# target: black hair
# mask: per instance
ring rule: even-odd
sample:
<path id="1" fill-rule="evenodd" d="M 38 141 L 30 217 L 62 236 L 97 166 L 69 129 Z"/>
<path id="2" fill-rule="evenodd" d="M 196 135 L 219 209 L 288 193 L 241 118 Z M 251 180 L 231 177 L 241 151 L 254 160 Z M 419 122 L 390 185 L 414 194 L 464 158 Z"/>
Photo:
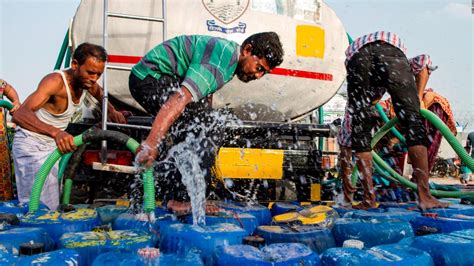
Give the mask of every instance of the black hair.
<path id="1" fill-rule="evenodd" d="M 246 44 L 250 44 L 252 49 L 251 50 L 252 54 L 260 58 L 265 58 L 271 69 L 272 69 L 279 65 L 283 62 L 283 58 L 284 52 L 278 35 L 274 32 L 263 32 L 249 36 L 242 44 L 243 48 Z"/>
<path id="2" fill-rule="evenodd" d="M 80 65 L 84 64 L 88 57 L 94 57 L 103 62 L 106 62 L 108 56 L 106 50 L 101 46 L 89 43 L 81 43 L 75 50 L 73 55 L 73 59 L 77 60 L 79 64 Z"/>

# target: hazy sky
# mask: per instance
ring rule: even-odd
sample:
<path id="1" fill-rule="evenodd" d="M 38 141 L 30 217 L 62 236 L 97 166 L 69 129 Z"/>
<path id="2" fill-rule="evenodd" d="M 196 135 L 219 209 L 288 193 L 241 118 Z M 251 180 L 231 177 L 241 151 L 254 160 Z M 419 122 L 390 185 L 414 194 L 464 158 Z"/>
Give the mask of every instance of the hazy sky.
<path id="1" fill-rule="evenodd" d="M 473 64 L 474 60 L 473 47 L 473 16 L 471 12 L 471 0 L 325 0 L 333 8 L 344 24 L 348 33 L 354 38 L 378 30 L 388 30 L 400 35 L 408 48 L 408 57 L 424 53 L 430 54 L 435 65 L 440 66 L 432 75 L 428 85 L 448 98 L 451 102 L 456 118 L 462 121 L 471 120 L 471 129 L 474 123 Z M 20 99 L 24 100 L 36 87 L 41 78 L 53 69 L 59 50 L 70 20 L 74 14 L 80 0 L 0 0 L 0 77 L 8 81 L 19 91 Z"/>

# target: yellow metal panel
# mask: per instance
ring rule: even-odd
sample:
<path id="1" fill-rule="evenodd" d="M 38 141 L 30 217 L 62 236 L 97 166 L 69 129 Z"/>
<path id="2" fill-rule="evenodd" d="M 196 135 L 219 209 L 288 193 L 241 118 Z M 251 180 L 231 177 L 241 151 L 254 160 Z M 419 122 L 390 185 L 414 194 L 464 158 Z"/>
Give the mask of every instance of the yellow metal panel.
<path id="1" fill-rule="evenodd" d="M 321 188 L 320 184 L 314 183 L 312 184 L 311 185 L 311 197 L 310 195 L 311 201 L 320 201 L 321 199 Z"/>
<path id="2" fill-rule="evenodd" d="M 317 26 L 303 25 L 298 25 L 296 28 L 296 55 L 306 57 L 314 57 L 323 59 L 325 51 L 325 30 Z"/>
<path id="3" fill-rule="evenodd" d="M 229 178 L 260 179 L 281 179 L 283 175 L 283 160 L 284 154 L 283 150 L 259 149 L 224 148 L 220 148 L 215 166 L 217 178 Z"/>

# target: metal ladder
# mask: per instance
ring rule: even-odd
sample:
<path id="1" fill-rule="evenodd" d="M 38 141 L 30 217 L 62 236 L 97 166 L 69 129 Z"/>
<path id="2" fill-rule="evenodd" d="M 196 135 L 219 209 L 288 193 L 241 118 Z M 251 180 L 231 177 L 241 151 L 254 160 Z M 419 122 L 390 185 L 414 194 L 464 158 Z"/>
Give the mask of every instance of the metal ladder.
<path id="1" fill-rule="evenodd" d="M 162 11 L 163 17 L 161 18 L 134 15 L 126 14 L 121 13 L 109 12 L 108 0 L 104 0 L 103 28 L 103 46 L 107 51 L 108 37 L 108 17 L 126 19 L 148 21 L 162 23 L 163 31 L 162 29 L 163 36 L 162 41 L 166 40 L 166 32 L 167 28 L 166 15 L 166 0 L 157 0 L 162 2 Z M 106 65 L 102 76 L 103 82 L 103 94 L 104 92 L 102 103 L 102 129 L 106 130 L 108 125 L 119 126 L 125 126 L 122 124 L 107 122 L 108 111 L 107 110 L 109 99 L 108 95 L 107 76 L 107 70 L 110 69 L 130 71 L 132 67 L 128 67 L 106 63 Z M 107 149 L 107 141 L 102 141 L 101 156 L 104 163 L 105 156 Z M 126 127 L 134 127 L 136 126 L 130 125 L 126 125 Z"/>

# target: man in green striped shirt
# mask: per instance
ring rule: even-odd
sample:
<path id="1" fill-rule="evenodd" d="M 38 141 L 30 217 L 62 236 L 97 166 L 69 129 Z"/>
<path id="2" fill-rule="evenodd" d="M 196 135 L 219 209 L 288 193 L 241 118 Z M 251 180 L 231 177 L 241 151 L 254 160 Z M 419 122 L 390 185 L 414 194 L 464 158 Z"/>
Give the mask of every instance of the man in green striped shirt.
<path id="1" fill-rule="evenodd" d="M 273 32 L 265 32 L 255 34 L 247 38 L 241 46 L 234 42 L 216 37 L 199 35 L 179 36 L 164 42 L 154 48 L 145 55 L 140 62 L 133 67 L 129 80 L 129 86 L 131 94 L 134 98 L 149 114 L 156 115 L 150 133 L 140 147 L 137 158 L 139 163 L 151 166 L 158 155 L 158 147 L 172 125 L 181 115 L 190 102 L 199 102 L 215 92 L 236 75 L 241 81 L 246 82 L 260 78 L 282 63 L 284 53 L 278 35 Z"/>
<path id="2" fill-rule="evenodd" d="M 200 35 L 179 36 L 160 44 L 147 53 L 138 64 L 133 67 L 129 80 L 129 86 L 131 94 L 138 103 L 151 115 L 156 115 L 149 135 L 139 148 L 137 159 L 139 163 L 150 167 L 158 157 L 160 164 L 160 169 L 167 169 L 158 173 L 158 181 L 162 196 L 168 207 L 178 213 L 187 211 L 190 207 L 189 200 L 186 189 L 180 180 L 181 176 L 174 163 L 166 159 L 170 146 L 183 142 L 190 135 L 199 136 L 199 144 L 191 149 L 200 156 L 199 166 L 203 171 L 204 177 L 209 185 L 211 174 L 211 170 L 214 160 L 215 147 L 219 145 L 219 133 L 215 126 L 216 115 L 211 114 L 208 98 L 236 75 L 241 81 L 246 82 L 260 78 L 283 62 L 283 50 L 278 35 L 273 32 L 265 32 L 252 35 L 245 40 L 241 46 L 234 42 L 220 38 Z M 166 145 L 161 144 L 170 129 L 171 145 L 166 140 Z"/>

